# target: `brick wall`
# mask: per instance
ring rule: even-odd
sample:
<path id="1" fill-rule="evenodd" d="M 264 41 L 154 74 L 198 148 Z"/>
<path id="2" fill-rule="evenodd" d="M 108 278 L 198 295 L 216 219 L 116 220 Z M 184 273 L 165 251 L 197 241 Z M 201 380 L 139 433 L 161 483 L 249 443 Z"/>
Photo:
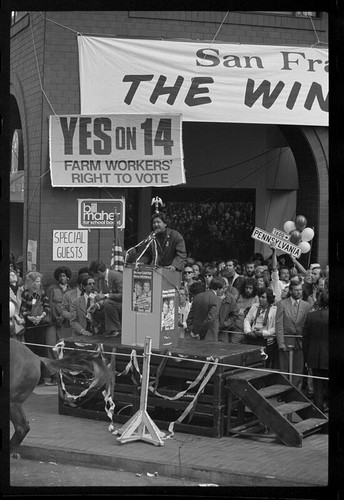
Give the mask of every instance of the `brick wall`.
<path id="1" fill-rule="evenodd" d="M 17 101 L 23 125 L 23 117 L 26 116 L 26 128 L 24 122 L 23 131 L 25 171 L 25 215 L 27 219 L 27 225 L 24 236 L 25 246 L 27 238 L 39 241 L 40 205 L 40 176 L 42 175 L 41 154 L 42 112 L 42 94 L 39 81 L 38 70 L 43 75 L 45 23 L 38 14 L 33 14 L 32 19 L 27 16 L 19 22 L 25 27 L 11 38 L 11 77 L 12 91 Z"/>

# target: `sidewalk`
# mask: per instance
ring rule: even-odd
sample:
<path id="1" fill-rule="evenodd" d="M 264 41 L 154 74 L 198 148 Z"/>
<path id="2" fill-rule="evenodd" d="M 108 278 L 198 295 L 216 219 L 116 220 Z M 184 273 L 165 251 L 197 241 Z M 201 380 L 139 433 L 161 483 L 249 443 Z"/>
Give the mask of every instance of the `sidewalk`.
<path id="1" fill-rule="evenodd" d="M 319 433 L 310 436 L 304 439 L 302 448 L 288 447 L 279 442 L 266 438 L 246 438 L 234 437 L 212 438 L 176 432 L 173 438 L 165 440 L 162 447 L 139 441 L 121 444 L 109 431 L 107 422 L 61 415 L 58 414 L 58 404 L 57 387 L 48 387 L 38 386 L 24 405 L 24 409 L 31 428 L 22 445 L 20 452 L 23 458 L 45 461 L 51 461 L 116 470 L 121 469 L 135 473 L 157 472 L 161 475 L 189 479 L 221 486 L 290 487 L 313 487 L 326 486 L 328 479 L 328 435 Z M 116 428 L 121 428 L 122 424 L 115 424 Z"/>

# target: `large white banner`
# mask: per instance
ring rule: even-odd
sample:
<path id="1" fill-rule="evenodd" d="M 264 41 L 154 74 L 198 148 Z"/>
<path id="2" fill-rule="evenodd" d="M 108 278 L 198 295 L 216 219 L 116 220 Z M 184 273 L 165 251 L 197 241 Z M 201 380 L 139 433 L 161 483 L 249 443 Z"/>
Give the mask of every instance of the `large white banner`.
<path id="1" fill-rule="evenodd" d="M 157 40 L 127 39 L 78 35 L 80 76 L 81 112 L 85 114 L 120 113 L 182 113 L 184 121 L 227 122 L 240 123 L 309 125 L 328 126 L 328 50 L 323 48 L 256 45 L 243 45 L 202 42 L 180 42 Z"/>
<path id="2" fill-rule="evenodd" d="M 98 115 L 82 115 L 50 116 L 49 139 L 51 182 L 53 187 L 144 187 L 148 186 L 161 187 L 185 183 L 182 149 L 182 120 L 180 114 L 138 115 Z"/>

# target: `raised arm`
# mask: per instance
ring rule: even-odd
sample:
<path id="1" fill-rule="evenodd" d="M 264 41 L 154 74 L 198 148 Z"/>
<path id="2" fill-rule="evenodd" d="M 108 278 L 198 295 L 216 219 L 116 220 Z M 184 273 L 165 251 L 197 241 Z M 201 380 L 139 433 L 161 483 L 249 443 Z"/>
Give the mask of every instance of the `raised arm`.
<path id="1" fill-rule="evenodd" d="M 305 276 L 307 275 L 307 271 L 299 262 L 292 254 L 291 257 L 291 258 L 293 262 L 300 272 Z"/>

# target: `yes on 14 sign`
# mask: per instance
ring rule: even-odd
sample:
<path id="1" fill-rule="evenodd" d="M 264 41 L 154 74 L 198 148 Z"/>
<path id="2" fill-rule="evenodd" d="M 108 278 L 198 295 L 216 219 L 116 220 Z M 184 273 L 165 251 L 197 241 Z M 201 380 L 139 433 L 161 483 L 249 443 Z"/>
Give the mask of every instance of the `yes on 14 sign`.
<path id="1" fill-rule="evenodd" d="M 101 115 L 82 115 L 50 116 L 49 139 L 51 183 L 53 187 L 145 187 L 150 186 L 161 187 L 185 183 L 182 147 L 182 114 L 118 115 Z"/>

